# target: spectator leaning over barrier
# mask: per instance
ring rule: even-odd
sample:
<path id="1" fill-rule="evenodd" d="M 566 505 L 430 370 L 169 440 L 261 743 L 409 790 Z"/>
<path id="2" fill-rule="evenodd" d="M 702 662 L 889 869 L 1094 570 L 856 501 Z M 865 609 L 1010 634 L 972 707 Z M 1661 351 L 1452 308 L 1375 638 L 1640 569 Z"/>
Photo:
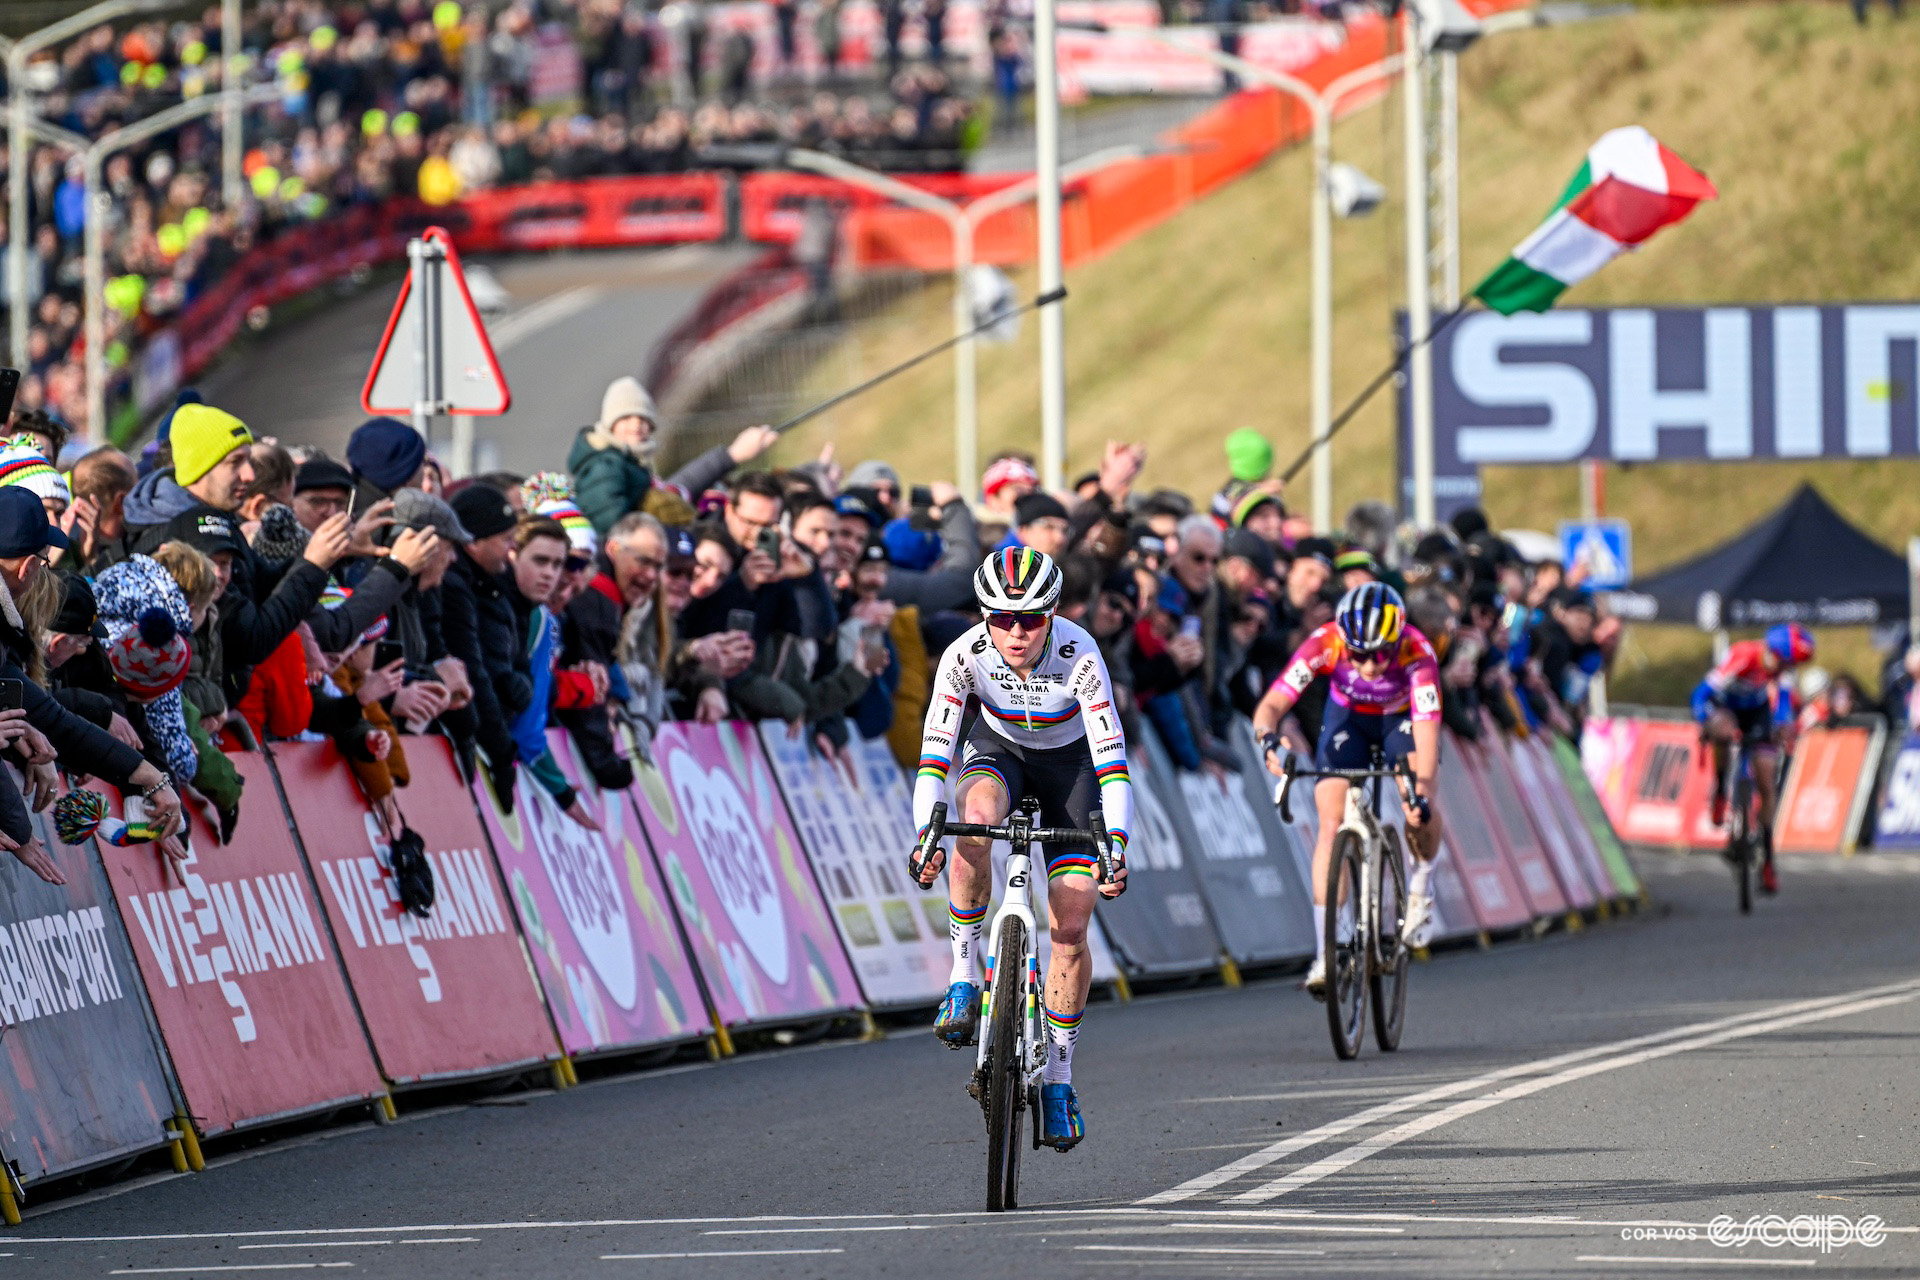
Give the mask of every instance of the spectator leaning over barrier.
<path id="1" fill-rule="evenodd" d="M 477 482 L 455 494 L 450 506 L 472 537 L 454 558 L 442 585 L 442 632 L 448 653 L 461 661 L 472 688 L 473 736 L 499 802 L 510 813 L 517 755 L 510 724 L 531 702 L 531 685 L 515 673 L 518 648 L 512 611 L 506 599 L 501 575 L 507 570 L 516 518 L 504 492 Z"/>
<path id="2" fill-rule="evenodd" d="M 614 380 L 603 393 L 600 416 L 592 426 L 581 428 L 567 460 L 579 508 L 590 520 L 596 532 L 603 536 L 625 515 L 642 508 L 653 482 L 651 467 L 659 416 L 652 397 L 636 378 L 626 376 Z"/>
<path id="3" fill-rule="evenodd" d="M 62 556 L 61 566 L 94 576 L 125 556 L 125 503 L 137 479 L 132 461 L 117 449 L 105 447 L 88 454 L 76 463 L 68 479 L 75 499 L 62 526 L 72 545 Z"/>
<path id="4" fill-rule="evenodd" d="M 512 533 L 511 568 L 502 586 L 515 618 L 518 642 L 526 655 L 530 685 L 528 701 L 514 716 L 512 732 L 519 758 L 531 776 L 561 810 L 588 829 L 599 830 L 551 752 L 546 734 L 552 709 L 603 708 L 609 681 L 605 668 L 588 661 L 578 670 L 559 670 L 560 626 L 546 603 L 561 585 L 571 544 L 561 523 L 548 517 L 528 516 L 519 521 Z"/>
<path id="5" fill-rule="evenodd" d="M 227 576 L 220 621 L 225 666 L 224 685 L 230 703 L 244 695 L 253 665 L 269 657 L 302 621 L 315 613 L 330 570 L 345 552 L 350 538 L 345 514 L 334 517 L 313 533 L 300 560 L 274 566 L 258 558 L 237 536 L 229 535 L 236 545 L 223 572 Z M 149 551 L 166 541 L 195 534 L 202 521 L 225 521 L 230 527 L 245 487 L 252 479 L 251 433 L 239 419 L 210 406 L 189 404 L 174 412 L 170 440 L 174 465 L 155 472 L 149 506 L 155 513 L 176 508 L 163 522 L 142 525 L 130 516 L 129 529 L 135 551 Z"/>
<path id="6" fill-rule="evenodd" d="M 393 696 L 389 708 L 395 724 L 405 732 L 419 733 L 438 718 L 452 737 L 464 736 L 469 755 L 473 736 L 470 724 L 460 724 L 472 699 L 472 689 L 463 663 L 448 653 L 441 625 L 442 583 L 463 546 L 473 540 L 450 505 L 438 497 L 409 487 L 394 496 L 393 525 L 387 532 L 396 546 L 409 531 L 430 532 L 437 538 L 425 563 L 414 573 L 405 593 L 389 612 L 390 638 L 402 646 L 407 681 Z"/>
<path id="7" fill-rule="evenodd" d="M 137 749 L 140 740 L 119 710 L 122 701 L 104 692 L 113 682 L 99 644 L 106 634 L 98 619 L 97 604 L 91 582 L 77 574 L 61 571 L 56 574 L 62 589 L 61 604 L 46 629 L 45 655 L 49 690 L 61 706 Z"/>
<path id="8" fill-rule="evenodd" d="M 185 729 L 193 745 L 197 765 L 193 778 L 194 788 L 212 804 L 217 814 L 219 843 L 228 844 L 238 820 L 244 782 L 216 742 L 226 719 L 226 703 L 220 687 L 220 658 L 215 605 L 223 584 L 214 564 L 202 548 L 184 541 L 163 543 L 152 556 L 172 577 L 186 600 L 191 625 L 189 670 L 180 690 Z"/>
<path id="9" fill-rule="evenodd" d="M 44 808 L 54 797 L 54 763 L 71 772 L 97 777 L 124 793 L 144 798 L 168 857 L 185 856 L 178 843 L 167 839 L 180 827 L 180 801 L 167 773 L 141 757 L 140 751 L 67 710 L 29 672 L 45 676 L 45 659 L 29 637 L 43 632 L 58 612 L 61 590 L 44 557 L 67 547 L 66 536 L 48 522 L 42 504 L 25 490 L 0 486 L 0 678 L 22 681 L 24 717 L 0 712 L 0 742 L 22 762 L 35 808 Z M 0 785 L 0 845 L 51 884 L 65 881 L 29 829 L 22 838 L 20 825 L 7 821 L 4 787 Z"/>

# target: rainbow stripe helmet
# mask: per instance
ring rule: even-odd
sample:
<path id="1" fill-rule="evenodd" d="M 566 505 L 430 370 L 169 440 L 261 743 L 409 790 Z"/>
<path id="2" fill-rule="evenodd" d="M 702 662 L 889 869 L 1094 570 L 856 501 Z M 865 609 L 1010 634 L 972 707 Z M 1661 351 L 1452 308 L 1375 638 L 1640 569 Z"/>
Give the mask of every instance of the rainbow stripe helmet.
<path id="1" fill-rule="evenodd" d="M 974 576 L 975 593 L 982 609 L 987 612 L 1036 613 L 1052 611 L 1059 598 L 1063 576 L 1052 558 L 1031 548 L 1013 547 L 989 554 Z"/>

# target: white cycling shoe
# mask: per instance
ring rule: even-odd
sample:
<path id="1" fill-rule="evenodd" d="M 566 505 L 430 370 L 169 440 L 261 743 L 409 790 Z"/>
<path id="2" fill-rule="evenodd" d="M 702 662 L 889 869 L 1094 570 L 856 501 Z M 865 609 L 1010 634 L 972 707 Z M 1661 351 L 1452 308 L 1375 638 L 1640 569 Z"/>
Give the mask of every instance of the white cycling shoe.
<path id="1" fill-rule="evenodd" d="M 1306 991 L 1317 1000 L 1325 1001 L 1326 995 L 1327 973 L 1326 961 L 1324 955 L 1316 955 L 1308 971 L 1303 985 Z"/>
<path id="2" fill-rule="evenodd" d="M 1432 895 L 1430 891 L 1411 891 L 1408 895 L 1403 926 L 1403 938 L 1409 947 L 1421 948 L 1428 945 L 1434 920 Z"/>

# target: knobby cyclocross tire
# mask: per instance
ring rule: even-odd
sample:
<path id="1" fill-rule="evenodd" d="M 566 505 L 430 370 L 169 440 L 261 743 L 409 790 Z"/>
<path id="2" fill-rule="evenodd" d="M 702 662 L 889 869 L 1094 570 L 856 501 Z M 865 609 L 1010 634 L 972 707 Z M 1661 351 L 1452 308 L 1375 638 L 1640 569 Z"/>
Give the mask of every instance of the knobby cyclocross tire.
<path id="1" fill-rule="evenodd" d="M 1742 915 L 1751 913 L 1753 904 L 1754 852 L 1755 838 L 1752 831 L 1752 783 L 1743 771 L 1735 783 L 1729 814 L 1739 909 Z"/>
<path id="2" fill-rule="evenodd" d="M 1365 955 L 1367 923 L 1359 918 L 1359 902 L 1363 889 L 1362 849 L 1358 834 L 1343 830 L 1336 835 L 1326 880 L 1323 946 L 1326 960 L 1326 1005 L 1330 1034 L 1338 1059 L 1351 1060 L 1359 1053 L 1364 1035 L 1366 991 Z M 1342 912 L 1354 915 L 1352 937 L 1344 943 L 1339 939 Z"/>
<path id="3" fill-rule="evenodd" d="M 1020 1157 L 1020 1116 L 1023 1087 L 1019 1046 L 1020 1018 L 1024 1015 L 1026 970 L 1024 924 L 1011 916 L 1003 922 L 997 944 L 987 1068 L 988 1185 L 987 1208 L 990 1213 L 1016 1208 Z"/>
<path id="4" fill-rule="evenodd" d="M 1409 954 L 1403 939 L 1407 889 L 1405 864 L 1400 840 L 1394 828 L 1383 832 L 1383 875 L 1374 928 L 1375 954 L 1369 977 L 1369 994 L 1376 1043 L 1381 1050 L 1391 1052 L 1398 1048 L 1404 1021 Z"/>

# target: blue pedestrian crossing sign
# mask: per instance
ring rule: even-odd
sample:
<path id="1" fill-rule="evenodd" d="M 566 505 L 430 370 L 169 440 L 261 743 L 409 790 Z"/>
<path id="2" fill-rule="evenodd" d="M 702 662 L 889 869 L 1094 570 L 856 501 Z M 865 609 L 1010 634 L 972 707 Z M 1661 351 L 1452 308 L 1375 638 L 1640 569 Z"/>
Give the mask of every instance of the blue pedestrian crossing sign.
<path id="1" fill-rule="evenodd" d="M 1629 523 L 1621 519 L 1597 519 L 1589 521 L 1562 521 L 1558 527 L 1564 563 L 1570 572 L 1577 564 L 1586 567 L 1585 585 L 1598 589 L 1615 589 L 1625 587 L 1632 578 L 1632 537 Z"/>

